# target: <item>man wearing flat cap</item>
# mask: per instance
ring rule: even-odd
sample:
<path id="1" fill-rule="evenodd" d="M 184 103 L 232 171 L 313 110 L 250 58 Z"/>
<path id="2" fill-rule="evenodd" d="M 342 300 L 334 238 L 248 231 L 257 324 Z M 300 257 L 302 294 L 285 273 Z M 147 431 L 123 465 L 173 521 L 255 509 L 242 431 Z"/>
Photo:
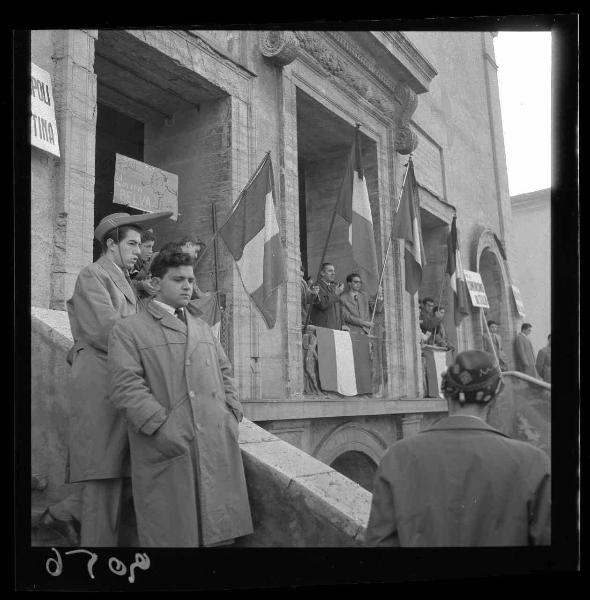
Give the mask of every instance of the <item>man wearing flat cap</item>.
<path id="1" fill-rule="evenodd" d="M 69 393 L 70 398 L 67 483 L 82 482 L 80 517 L 81 526 L 80 539 L 81 545 L 87 547 L 119 545 L 119 525 L 124 484 L 129 486 L 129 456 L 126 424 L 108 398 L 107 350 L 109 333 L 115 323 L 137 311 L 137 300 L 128 272 L 135 264 L 140 254 L 141 232 L 144 227 L 171 216 L 171 211 L 139 215 L 123 213 L 111 214 L 102 219 L 95 230 L 95 237 L 102 245 L 102 255 L 96 262 L 82 269 L 78 276 L 72 298 L 66 303 L 74 344 L 70 354 L 72 368 Z"/>
<path id="2" fill-rule="evenodd" d="M 501 374 L 491 354 L 479 351 L 461 352 L 443 376 L 442 390 L 448 403 L 449 414 L 424 431 L 393 444 L 382 459 L 376 475 L 371 509 L 365 542 L 371 546 L 429 547 L 438 546 L 518 546 L 550 544 L 550 464 L 548 456 L 541 450 L 530 444 L 512 439 L 485 423 L 490 410 L 502 387 Z"/>

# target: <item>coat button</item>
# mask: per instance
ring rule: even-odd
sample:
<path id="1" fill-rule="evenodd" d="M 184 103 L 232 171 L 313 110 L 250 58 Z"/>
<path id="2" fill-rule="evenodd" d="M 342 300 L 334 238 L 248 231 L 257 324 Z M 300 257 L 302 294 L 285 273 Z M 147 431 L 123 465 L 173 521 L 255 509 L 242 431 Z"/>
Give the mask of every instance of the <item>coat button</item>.
<path id="1" fill-rule="evenodd" d="M 209 359 L 206 359 L 205 362 L 206 365 L 209 366 L 211 365 L 209 364 L 211 364 Z"/>
<path id="2" fill-rule="evenodd" d="M 186 360 L 185 363 L 186 366 L 190 366 L 191 365 L 191 361 L 190 360 Z"/>
<path id="3" fill-rule="evenodd" d="M 194 398 L 195 396 L 195 395 L 194 391 L 190 390 L 188 394 L 190 398 Z"/>

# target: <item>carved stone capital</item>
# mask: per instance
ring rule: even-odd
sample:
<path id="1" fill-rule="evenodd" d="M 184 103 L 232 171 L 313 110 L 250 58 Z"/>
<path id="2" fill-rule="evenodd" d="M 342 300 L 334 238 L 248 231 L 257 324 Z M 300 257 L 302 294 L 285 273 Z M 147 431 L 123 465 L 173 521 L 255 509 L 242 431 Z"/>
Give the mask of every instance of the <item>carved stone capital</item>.
<path id="1" fill-rule="evenodd" d="M 394 142 L 395 150 L 402 155 L 407 155 L 412 153 L 417 148 L 418 142 L 417 134 L 408 126 L 398 125 L 395 132 Z"/>
<path id="2" fill-rule="evenodd" d="M 416 133 L 409 127 L 409 122 L 418 105 L 418 99 L 416 94 L 406 82 L 400 82 L 396 87 L 394 91 L 394 97 L 400 104 L 400 110 L 396 122 L 396 129 L 394 141 L 396 151 L 403 155 L 411 154 L 416 148 L 418 144 L 418 138 Z"/>
<path id="3" fill-rule="evenodd" d="M 281 67 L 289 64 L 294 61 L 299 52 L 299 41 L 293 32 L 289 31 L 264 31 L 260 33 L 259 43 L 260 51 L 269 61 Z"/>

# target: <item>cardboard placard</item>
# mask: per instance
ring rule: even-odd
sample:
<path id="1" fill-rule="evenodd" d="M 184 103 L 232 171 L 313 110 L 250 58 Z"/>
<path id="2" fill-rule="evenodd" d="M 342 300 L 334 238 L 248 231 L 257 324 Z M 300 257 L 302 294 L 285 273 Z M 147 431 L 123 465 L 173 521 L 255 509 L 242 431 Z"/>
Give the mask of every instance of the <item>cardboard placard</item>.
<path id="1" fill-rule="evenodd" d="M 521 317 L 525 317 L 526 315 L 524 310 L 524 306 L 520 292 L 519 288 L 511 284 L 513 295 L 518 312 Z"/>
<path id="2" fill-rule="evenodd" d="M 464 270 L 465 281 L 470 295 L 471 302 L 474 307 L 489 308 L 489 303 L 480 273 Z"/>
<path id="3" fill-rule="evenodd" d="M 113 202 L 134 208 L 148 213 L 166 210 L 170 210 L 174 213 L 170 218 L 176 221 L 178 217 L 178 176 L 153 166 L 120 154 L 116 154 Z"/>
<path id="4" fill-rule="evenodd" d="M 31 145 L 54 155 L 60 157 L 57 126 L 55 112 L 55 108 L 50 74 L 31 62 Z"/>

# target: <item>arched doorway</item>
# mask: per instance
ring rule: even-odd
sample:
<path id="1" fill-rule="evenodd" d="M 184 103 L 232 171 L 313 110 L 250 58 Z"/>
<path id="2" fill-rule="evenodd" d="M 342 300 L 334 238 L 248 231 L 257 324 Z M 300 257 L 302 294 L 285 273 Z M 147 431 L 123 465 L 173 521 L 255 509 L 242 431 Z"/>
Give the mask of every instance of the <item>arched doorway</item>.
<path id="1" fill-rule="evenodd" d="M 513 340 L 515 333 L 515 317 L 506 267 L 493 233 L 491 230 L 483 230 L 477 238 L 477 252 L 476 265 L 485 289 L 489 304 L 489 308 L 484 311 L 485 321 L 493 320 L 498 323 L 504 352 L 507 356 L 509 363 L 513 363 Z M 480 309 L 472 309 L 475 311 L 473 315 L 474 348 L 483 348 L 482 338 L 485 328 L 480 317 Z"/>
<path id="2" fill-rule="evenodd" d="M 357 451 L 347 451 L 340 455 L 329 465 L 335 470 L 354 481 L 368 491 L 372 492 L 374 479 L 377 468 L 377 464 L 365 453 Z"/>

